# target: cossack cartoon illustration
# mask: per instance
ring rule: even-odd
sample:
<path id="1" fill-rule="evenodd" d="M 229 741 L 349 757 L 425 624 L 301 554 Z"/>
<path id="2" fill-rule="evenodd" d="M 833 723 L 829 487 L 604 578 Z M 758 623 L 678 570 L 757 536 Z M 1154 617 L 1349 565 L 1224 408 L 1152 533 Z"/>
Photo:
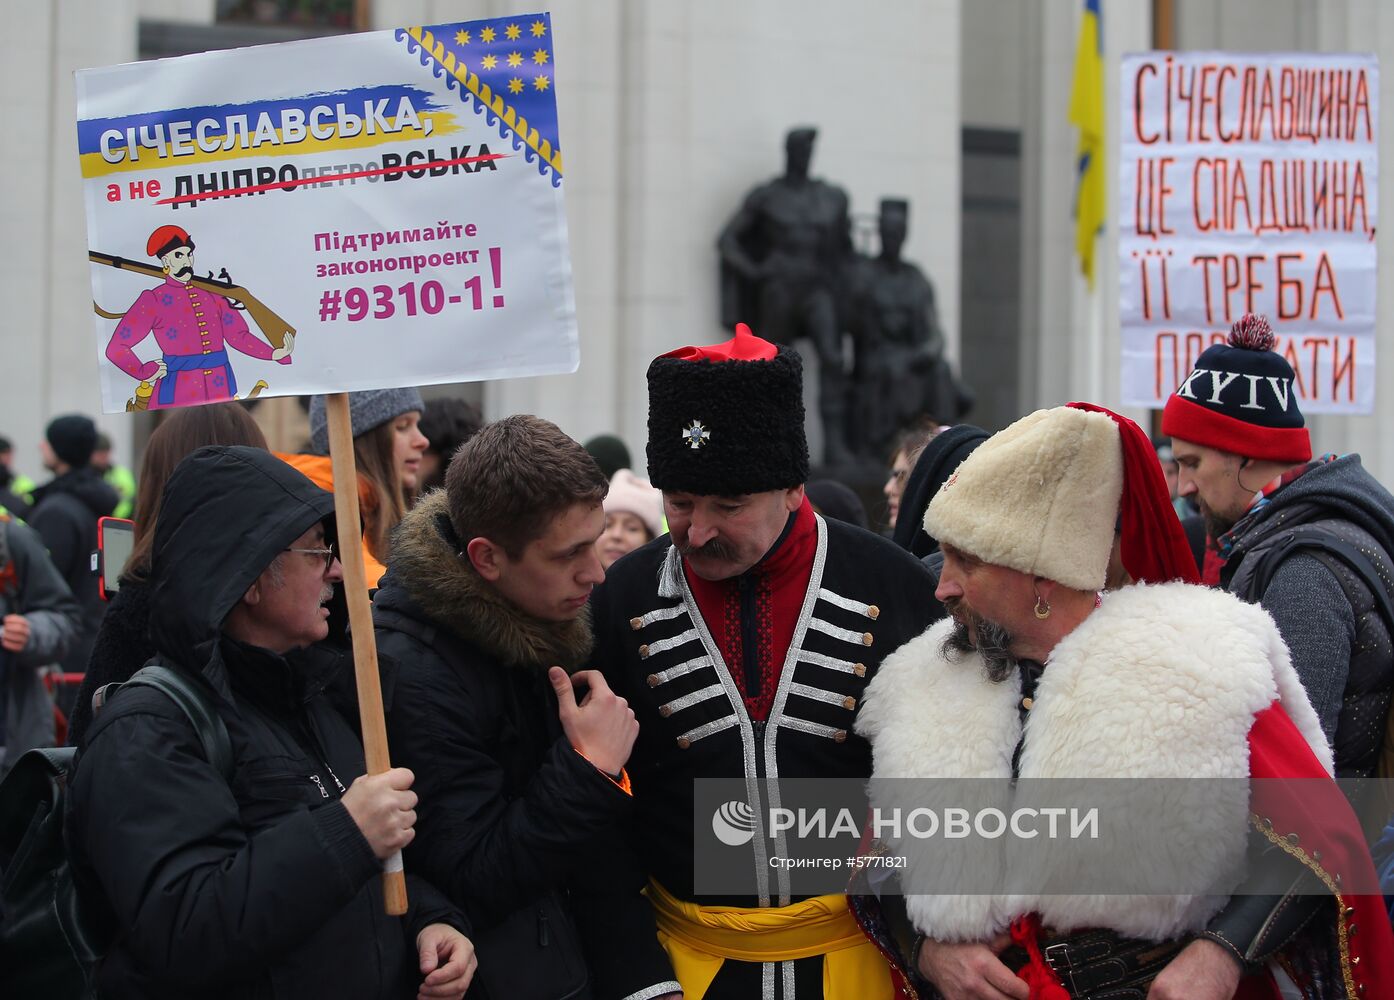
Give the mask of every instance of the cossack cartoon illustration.
<path id="1" fill-rule="evenodd" d="M 229 281 L 194 275 L 194 241 L 185 229 L 168 224 L 153 230 L 146 243 L 146 253 L 160 262 L 161 268 L 95 252 L 88 253 L 92 261 L 164 279 L 160 285 L 142 291 L 124 315 L 110 313 L 93 304 L 99 316 L 120 320 L 105 349 L 107 360 L 140 384 L 128 410 L 192 405 L 236 398 L 238 387 L 229 349 L 254 358 L 290 365 L 295 339 L 293 329 L 241 287 Z M 157 360 L 142 361 L 134 349 L 152 334 L 162 354 Z M 268 340 L 259 339 L 250 329 L 243 313 L 249 313 Z M 249 397 L 267 386 L 260 380 Z"/>

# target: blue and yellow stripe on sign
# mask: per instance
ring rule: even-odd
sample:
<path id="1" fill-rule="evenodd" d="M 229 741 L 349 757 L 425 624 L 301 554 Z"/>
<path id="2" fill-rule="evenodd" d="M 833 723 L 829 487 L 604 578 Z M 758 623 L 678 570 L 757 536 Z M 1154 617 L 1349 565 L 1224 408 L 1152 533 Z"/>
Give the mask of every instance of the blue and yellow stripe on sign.
<path id="1" fill-rule="evenodd" d="M 1105 170 L 1105 102 L 1102 42 L 1101 0 L 1085 0 L 1078 38 L 1069 111 L 1069 121 L 1080 130 L 1077 150 L 1076 223 L 1076 250 L 1079 256 L 1081 270 L 1092 290 L 1095 278 L 1095 241 L 1105 224 L 1107 190 Z"/>
<path id="2" fill-rule="evenodd" d="M 79 154 L 82 176 L 90 178 L 128 171 L 156 169 L 176 165 L 211 163 L 250 157 L 274 157 L 354 150 L 430 136 L 446 136 L 463 131 L 456 114 L 425 89 L 403 85 L 379 85 L 236 104 L 174 108 L 112 118 L 83 119 L 77 123 Z M 254 146 L 241 144 L 264 116 L 279 126 L 286 112 L 299 112 L 303 135 L 292 141 L 278 126 Z M 341 104 L 347 114 L 360 120 L 360 129 L 354 135 L 341 135 L 334 116 L 323 117 L 320 131 L 331 133 L 322 139 L 307 130 L 311 115 L 317 108 L 337 110 Z M 182 151 L 174 149 L 168 138 L 175 127 L 203 128 L 204 148 L 192 141 L 184 142 Z M 383 109 L 391 131 L 366 131 L 361 121 L 367 107 Z M 422 127 L 418 129 L 398 127 L 396 113 L 405 99 Z M 114 132 L 109 143 L 127 153 L 112 163 L 102 153 L 102 136 Z M 140 145 L 141 136 L 164 136 L 163 153 L 159 145 Z M 220 146 L 232 131 L 235 143 L 227 150 Z"/>

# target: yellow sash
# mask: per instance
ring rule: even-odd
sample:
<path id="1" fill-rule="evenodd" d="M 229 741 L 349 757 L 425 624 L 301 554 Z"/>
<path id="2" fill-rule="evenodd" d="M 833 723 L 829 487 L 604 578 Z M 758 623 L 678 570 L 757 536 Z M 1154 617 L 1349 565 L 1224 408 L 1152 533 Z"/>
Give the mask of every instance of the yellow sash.
<path id="1" fill-rule="evenodd" d="M 726 959 L 766 963 L 789 961 L 824 955 L 823 1000 L 892 1000 L 893 988 L 887 961 L 861 931 L 841 894 L 818 896 L 784 907 L 751 908 L 702 906 L 677 899 L 653 880 L 646 891 L 656 915 L 659 941 L 668 953 L 686 1000 L 701 1000 Z"/>

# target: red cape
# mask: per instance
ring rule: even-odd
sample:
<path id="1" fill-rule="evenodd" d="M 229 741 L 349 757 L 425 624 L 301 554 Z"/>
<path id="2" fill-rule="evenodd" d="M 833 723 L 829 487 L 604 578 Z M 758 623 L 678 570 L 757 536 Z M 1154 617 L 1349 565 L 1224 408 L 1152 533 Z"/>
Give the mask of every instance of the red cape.
<path id="1" fill-rule="evenodd" d="M 1366 841 L 1353 809 L 1285 711 L 1276 702 L 1255 717 L 1249 736 L 1252 811 L 1256 827 L 1309 869 L 1328 887 L 1336 902 L 1338 957 L 1333 971 L 1350 998 L 1387 996 L 1394 981 L 1394 937 L 1381 895 L 1345 893 L 1341 886 L 1371 887 L 1379 885 Z M 1015 922 L 1012 935 L 1033 959 L 1017 973 L 1031 985 L 1033 1000 L 1067 996 L 1045 963 L 1036 945 L 1040 921 L 1033 913 Z M 891 964 L 896 998 L 916 997 L 894 950 L 888 946 L 889 934 L 879 915 L 879 907 L 852 906 L 854 917 Z M 1244 977 L 1234 1000 L 1281 1000 L 1278 988 L 1269 974 Z M 849 904 L 868 890 L 854 882 L 849 888 Z M 870 850 L 869 834 L 864 834 L 860 854 Z"/>
<path id="2" fill-rule="evenodd" d="M 1342 886 L 1371 887 L 1379 884 L 1366 841 L 1354 811 L 1335 782 L 1263 780 L 1268 779 L 1322 779 L 1326 772 L 1287 714 L 1276 703 L 1257 715 L 1249 735 L 1251 779 L 1259 779 L 1254 785 L 1252 808 L 1259 830 L 1312 871 L 1329 889 L 1336 900 L 1340 974 L 1350 997 L 1388 996 L 1394 985 L 1394 938 L 1382 895 L 1344 893 Z M 1277 996 L 1275 987 L 1264 992 L 1262 977 L 1245 980 L 1236 996 L 1245 1000 Z"/>

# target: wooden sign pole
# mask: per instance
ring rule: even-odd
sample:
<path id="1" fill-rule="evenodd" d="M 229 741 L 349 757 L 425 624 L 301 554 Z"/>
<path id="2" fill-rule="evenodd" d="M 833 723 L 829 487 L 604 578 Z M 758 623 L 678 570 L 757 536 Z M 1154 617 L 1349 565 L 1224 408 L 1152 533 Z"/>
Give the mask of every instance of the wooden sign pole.
<path id="1" fill-rule="evenodd" d="M 354 656 L 362 737 L 368 774 L 376 774 L 389 770 L 390 764 L 374 631 L 363 558 L 357 480 L 348 394 L 334 393 L 325 397 L 333 480 L 339 556 L 342 565 Z M 384 863 L 383 884 L 386 912 L 390 915 L 406 914 L 408 902 L 401 853 L 397 852 Z"/>

